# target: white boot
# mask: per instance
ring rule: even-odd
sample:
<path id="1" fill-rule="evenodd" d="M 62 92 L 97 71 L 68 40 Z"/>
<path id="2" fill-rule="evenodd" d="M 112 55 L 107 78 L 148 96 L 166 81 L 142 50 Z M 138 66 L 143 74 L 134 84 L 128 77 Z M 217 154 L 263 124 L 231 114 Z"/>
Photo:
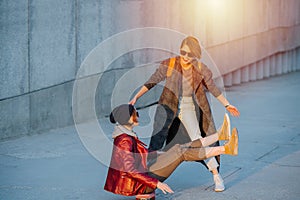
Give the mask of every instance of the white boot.
<path id="1" fill-rule="evenodd" d="M 217 192 L 221 192 L 225 190 L 224 182 L 220 174 L 215 174 L 217 175 L 213 175 L 213 177 L 215 185 L 215 191 Z"/>

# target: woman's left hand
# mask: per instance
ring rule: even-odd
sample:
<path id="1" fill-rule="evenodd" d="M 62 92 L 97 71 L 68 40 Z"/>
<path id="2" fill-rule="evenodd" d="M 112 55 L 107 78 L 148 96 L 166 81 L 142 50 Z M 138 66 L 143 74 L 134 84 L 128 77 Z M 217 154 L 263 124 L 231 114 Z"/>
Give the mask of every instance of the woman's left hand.
<path id="1" fill-rule="evenodd" d="M 239 111 L 236 107 L 232 105 L 228 105 L 226 108 L 229 113 L 233 116 L 238 117 L 240 116 L 240 112 Z"/>
<path id="2" fill-rule="evenodd" d="M 170 193 L 174 193 L 174 191 L 166 184 L 159 181 L 157 184 L 157 188 L 161 190 L 164 194 Z"/>

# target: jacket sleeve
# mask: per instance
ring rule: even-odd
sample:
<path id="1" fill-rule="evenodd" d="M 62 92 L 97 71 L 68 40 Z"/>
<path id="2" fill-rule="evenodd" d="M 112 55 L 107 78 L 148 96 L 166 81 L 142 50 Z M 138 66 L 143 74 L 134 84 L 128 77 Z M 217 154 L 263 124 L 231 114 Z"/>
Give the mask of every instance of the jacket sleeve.
<path id="1" fill-rule="evenodd" d="M 213 79 L 212 77 L 212 73 L 211 71 L 206 65 L 202 64 L 202 73 L 204 78 L 203 81 L 204 79 L 204 84 L 205 86 L 208 90 L 214 97 L 218 97 L 221 93 L 221 92 L 215 84 Z"/>
<path id="2" fill-rule="evenodd" d="M 126 172 L 128 176 L 130 176 L 143 184 L 144 184 L 154 189 L 156 188 L 158 181 L 158 180 L 146 174 L 146 172 L 140 172 L 137 168 L 136 170 L 135 163 L 136 161 L 134 156 L 132 139 L 129 137 L 125 137 L 127 138 L 122 138 L 118 143 L 118 148 L 117 148 L 119 152 L 116 152 L 120 155 L 120 159 L 122 159 L 122 162 L 124 167 L 124 171 Z"/>
<path id="3" fill-rule="evenodd" d="M 159 67 L 156 70 L 151 76 L 147 82 L 143 85 L 149 90 L 153 87 L 160 82 L 164 81 L 165 80 L 168 68 L 169 60 L 171 59 L 168 59 L 160 63 Z"/>

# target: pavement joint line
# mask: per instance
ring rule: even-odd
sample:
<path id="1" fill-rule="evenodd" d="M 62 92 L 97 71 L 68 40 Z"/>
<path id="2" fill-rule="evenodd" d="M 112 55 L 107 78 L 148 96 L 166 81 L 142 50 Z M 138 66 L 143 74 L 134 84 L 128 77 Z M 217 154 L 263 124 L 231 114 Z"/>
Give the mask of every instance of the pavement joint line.
<path id="1" fill-rule="evenodd" d="M 8 157 L 16 159 L 24 159 L 19 157 L 18 157 L 14 155 L 8 154 L 0 154 L 0 156 Z"/>
<path id="2" fill-rule="evenodd" d="M 282 167 L 287 167 L 296 168 L 300 167 L 300 165 L 288 165 L 276 163 L 275 162 L 261 161 L 264 163 L 271 164 L 275 166 Z"/>
<path id="3" fill-rule="evenodd" d="M 258 161 L 268 155 L 271 154 L 271 153 L 279 148 L 279 145 L 277 145 L 277 146 L 270 151 L 269 151 L 256 159 L 254 160 L 257 161 Z"/>
<path id="4" fill-rule="evenodd" d="M 9 186 L 0 186 L 0 189 L 16 189 L 21 190 L 19 189 L 23 190 L 26 190 L 33 189 L 33 187 L 29 186 L 16 185 L 13 185 Z"/>
<path id="5" fill-rule="evenodd" d="M 298 136 L 299 138 L 300 134 L 299 132 L 297 135 L 292 138 L 291 137 L 291 141 L 294 141 Z"/>

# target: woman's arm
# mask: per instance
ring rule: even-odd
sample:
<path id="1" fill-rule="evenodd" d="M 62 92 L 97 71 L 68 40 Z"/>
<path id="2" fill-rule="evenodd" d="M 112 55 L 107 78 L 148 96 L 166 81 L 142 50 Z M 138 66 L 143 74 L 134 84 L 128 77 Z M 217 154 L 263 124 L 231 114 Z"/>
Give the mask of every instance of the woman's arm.
<path id="1" fill-rule="evenodd" d="M 129 101 L 129 105 L 130 104 L 134 105 L 138 99 L 142 96 L 157 84 L 162 81 L 166 78 L 167 68 L 168 70 L 169 59 L 164 61 L 163 61 L 153 74 L 151 76 L 148 81 L 144 84 L 137 94 L 133 97 L 133 99 Z"/>
<path id="2" fill-rule="evenodd" d="M 149 91 L 149 90 L 146 86 L 142 86 L 142 87 L 139 91 L 133 98 L 129 103 L 130 104 L 134 105 L 139 98 L 145 94 L 145 93 Z"/>
<path id="3" fill-rule="evenodd" d="M 211 71 L 206 65 L 202 64 L 201 71 L 201 73 L 203 76 L 204 85 L 208 90 L 214 97 L 217 97 L 222 94 L 218 87 L 216 86 L 214 81 L 213 79 L 213 75 Z"/>
<path id="4" fill-rule="evenodd" d="M 216 98 L 219 100 L 219 101 L 227 110 L 232 116 L 238 117 L 240 114 L 239 110 L 234 106 L 230 104 L 226 98 L 221 94 Z"/>
<path id="5" fill-rule="evenodd" d="M 227 110 L 231 115 L 237 117 L 240 115 L 239 111 L 235 106 L 231 105 L 221 92 L 216 86 L 214 82 L 212 77 L 212 73 L 210 69 L 209 69 L 204 65 L 202 65 L 202 73 L 204 77 L 204 79 L 205 85 L 210 92 L 211 93 L 216 97 L 219 101 Z"/>
<path id="6" fill-rule="evenodd" d="M 124 172 L 129 176 L 135 179 L 141 183 L 146 185 L 154 189 L 157 187 L 158 181 L 158 180 L 146 174 L 146 172 L 139 171 L 136 167 L 135 153 L 133 151 L 133 142 L 130 136 L 126 137 L 118 136 L 120 137 L 115 138 L 114 145 L 113 157 L 117 160 L 118 164 L 120 165 L 118 170 L 120 170 Z M 115 167 L 117 166 L 113 166 L 111 167 Z"/>

